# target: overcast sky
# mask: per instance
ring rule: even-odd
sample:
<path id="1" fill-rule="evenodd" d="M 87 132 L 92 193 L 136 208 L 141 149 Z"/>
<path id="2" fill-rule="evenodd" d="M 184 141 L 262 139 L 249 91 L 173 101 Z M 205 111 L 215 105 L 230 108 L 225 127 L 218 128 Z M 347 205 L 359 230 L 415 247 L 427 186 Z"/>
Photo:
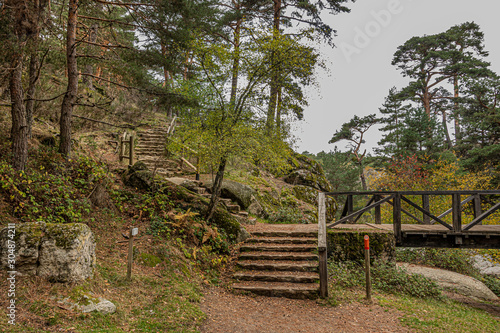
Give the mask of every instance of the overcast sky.
<path id="1" fill-rule="evenodd" d="M 496 0 L 357 0 L 355 4 L 350 4 L 351 12 L 346 14 L 324 16 L 325 20 L 338 32 L 335 41 L 337 47 L 333 49 L 327 46 L 321 46 L 321 52 L 331 71 L 329 75 L 323 72 L 318 73 L 319 88 L 308 89 L 310 106 L 305 110 L 305 121 L 296 123 L 294 133 L 298 137 L 297 152 L 309 151 L 313 153 L 332 150 L 336 144 L 344 152 L 347 142 L 343 141 L 333 144 L 327 144 L 334 132 L 355 115 L 362 116 L 377 112 L 392 86 L 401 88 L 408 82 L 391 63 L 393 55 L 397 48 L 413 36 L 420 36 L 443 32 L 452 26 L 469 21 L 475 21 L 484 33 L 486 50 L 491 54 L 486 60 L 490 62 L 494 71 L 500 74 L 500 20 L 498 16 L 500 11 L 500 1 Z M 376 145 L 381 136 L 377 128 L 372 128 L 368 134 L 365 147 L 369 150 Z"/>

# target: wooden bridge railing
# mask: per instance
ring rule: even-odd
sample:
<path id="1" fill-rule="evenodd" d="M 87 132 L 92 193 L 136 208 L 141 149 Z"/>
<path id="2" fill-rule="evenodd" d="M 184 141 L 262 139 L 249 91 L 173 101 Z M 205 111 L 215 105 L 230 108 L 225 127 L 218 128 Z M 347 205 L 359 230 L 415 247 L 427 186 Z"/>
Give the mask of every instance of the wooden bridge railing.
<path id="1" fill-rule="evenodd" d="M 364 213 L 373 209 L 375 210 L 375 224 L 382 224 L 381 205 L 388 203 L 392 206 L 393 229 L 397 246 L 463 247 L 492 248 L 500 248 L 500 225 L 494 230 L 481 231 L 477 233 L 470 233 L 472 227 L 482 224 L 483 220 L 487 218 L 500 208 L 500 190 L 480 191 L 464 191 L 375 191 L 353 192 L 336 192 L 320 193 L 318 197 L 318 241 L 320 284 L 320 297 L 327 297 L 328 293 L 327 288 L 327 229 L 345 223 L 357 223 Z M 336 221 L 326 221 L 326 196 L 347 196 L 340 218 Z M 451 208 L 438 215 L 431 213 L 431 196 L 451 196 Z M 419 224 L 429 226 L 427 231 L 424 227 L 417 232 L 406 232 L 403 243 L 402 220 L 403 213 Z M 466 224 L 462 223 L 462 212 L 464 205 L 472 201 L 473 220 Z M 363 196 L 368 198 L 366 205 L 354 212 L 354 196 Z M 413 208 L 422 215 L 421 219 L 402 207 L 404 203 Z M 436 236 L 436 228 L 431 226 L 437 223 L 441 225 L 446 229 L 439 231 L 440 236 Z M 442 219 L 452 213 L 451 225 Z M 482 211 L 482 201 L 489 204 L 486 211 Z M 420 195 L 421 203 L 417 204 L 414 199 Z M 451 236 L 451 240 L 443 241 L 447 236 Z M 463 201 L 462 196 L 468 196 Z M 463 245 L 462 240 L 466 241 Z"/>
<path id="2" fill-rule="evenodd" d="M 377 191 L 355 192 L 336 192 L 324 193 L 324 195 L 335 196 L 347 196 L 341 216 L 338 220 L 327 225 L 327 228 L 331 228 L 337 225 L 348 222 L 352 223 L 356 223 L 364 213 L 375 208 L 375 224 L 382 224 L 380 206 L 386 202 L 393 206 L 393 219 L 394 231 L 397 241 L 401 239 L 401 234 L 402 214 L 406 215 L 420 224 L 429 225 L 438 223 L 454 233 L 459 233 L 469 230 L 480 223 L 500 208 L 500 201 L 492 205 L 489 209 L 484 212 L 482 211 L 481 200 L 487 195 L 500 195 L 500 190 L 480 191 L 472 191 L 465 190 L 461 191 Z M 430 200 L 430 196 L 444 196 L 451 196 L 452 207 L 441 214 L 437 216 L 431 213 Z M 471 201 L 473 201 L 472 205 L 474 218 L 471 222 L 465 225 L 462 224 L 462 207 Z M 357 195 L 370 197 L 364 208 L 354 211 L 353 206 L 353 198 Z M 403 202 L 422 213 L 422 218 L 417 217 L 401 206 Z M 445 223 L 442 218 L 451 213 L 452 213 L 452 224 Z M 411 196 L 421 196 L 421 205 L 417 204 Z M 461 196 L 467 196 L 466 200 L 461 200 Z"/>

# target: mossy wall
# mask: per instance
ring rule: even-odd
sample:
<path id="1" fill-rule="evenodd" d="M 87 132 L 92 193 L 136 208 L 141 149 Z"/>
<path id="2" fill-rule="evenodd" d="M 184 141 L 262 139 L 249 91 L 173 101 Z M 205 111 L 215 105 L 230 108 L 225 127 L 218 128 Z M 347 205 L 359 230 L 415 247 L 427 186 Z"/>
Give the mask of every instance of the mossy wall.
<path id="1" fill-rule="evenodd" d="M 328 258 L 337 261 L 364 261 L 364 236 L 367 235 L 370 237 L 370 256 L 372 261 L 375 259 L 389 261 L 394 260 L 395 250 L 395 238 L 393 233 L 368 230 L 348 230 L 336 229 L 327 231 L 327 244 Z"/>

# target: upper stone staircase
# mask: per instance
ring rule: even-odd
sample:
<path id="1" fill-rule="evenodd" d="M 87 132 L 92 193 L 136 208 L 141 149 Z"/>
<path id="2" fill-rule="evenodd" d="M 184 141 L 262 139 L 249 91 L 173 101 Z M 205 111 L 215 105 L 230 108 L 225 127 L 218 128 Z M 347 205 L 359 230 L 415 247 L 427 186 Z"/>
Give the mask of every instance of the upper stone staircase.
<path id="1" fill-rule="evenodd" d="M 238 282 L 232 284 L 233 290 L 250 292 L 261 295 L 305 299 L 316 299 L 319 294 L 319 283 L 317 245 L 317 225 L 288 225 L 284 224 L 274 225 L 257 224 L 246 228 L 251 236 L 240 248 L 240 252 L 236 270 L 232 277 Z"/>

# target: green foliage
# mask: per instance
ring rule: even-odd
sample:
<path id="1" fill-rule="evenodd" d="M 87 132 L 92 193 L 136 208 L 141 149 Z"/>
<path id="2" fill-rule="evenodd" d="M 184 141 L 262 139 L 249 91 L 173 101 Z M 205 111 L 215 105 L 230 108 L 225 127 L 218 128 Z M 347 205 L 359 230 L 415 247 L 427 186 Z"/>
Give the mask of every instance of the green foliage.
<path id="1" fill-rule="evenodd" d="M 298 224 L 306 224 L 310 222 L 308 218 L 298 209 L 287 206 L 284 206 L 275 211 L 272 211 L 268 219 L 272 223 Z"/>
<path id="2" fill-rule="evenodd" d="M 103 183 L 106 178 L 106 170 L 102 165 L 84 156 L 77 156 L 74 160 L 64 161 L 52 148 L 40 148 L 30 163 L 28 171 L 15 171 L 6 160 L 0 160 L 0 190 L 10 203 L 13 209 L 12 215 L 26 222 L 42 220 L 48 223 L 70 223 L 82 222 L 84 218 L 90 214 L 91 204 L 88 197 L 96 186 Z"/>
<path id="3" fill-rule="evenodd" d="M 432 297 L 437 298 L 442 294 L 436 283 L 420 275 L 415 275 L 407 274 L 404 269 L 398 267 L 391 263 L 380 261 L 376 261 L 371 268 L 372 280 L 372 287 L 375 290 L 402 295 L 406 295 L 421 298 L 427 298 Z M 356 262 L 347 261 L 345 262 L 330 262 L 328 267 L 329 273 L 333 280 L 332 283 L 339 287 L 350 288 L 361 287 L 365 285 L 365 274 L 363 266 Z"/>

